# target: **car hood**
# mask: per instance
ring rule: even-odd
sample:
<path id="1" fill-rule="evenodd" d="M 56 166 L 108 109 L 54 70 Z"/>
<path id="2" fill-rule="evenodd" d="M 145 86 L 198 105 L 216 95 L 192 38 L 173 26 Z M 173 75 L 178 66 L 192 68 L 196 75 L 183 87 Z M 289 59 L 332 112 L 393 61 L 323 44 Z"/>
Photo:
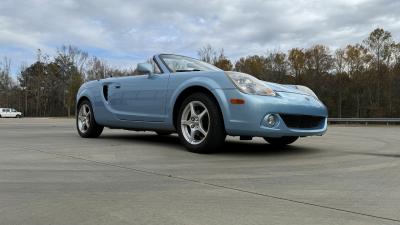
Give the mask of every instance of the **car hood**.
<path id="1" fill-rule="evenodd" d="M 264 81 L 265 85 L 266 84 L 276 92 L 281 92 L 294 93 L 299 94 L 306 95 L 310 96 L 310 94 L 309 94 L 298 89 L 297 89 L 296 85 L 287 85 L 275 83 L 269 82 Z"/>

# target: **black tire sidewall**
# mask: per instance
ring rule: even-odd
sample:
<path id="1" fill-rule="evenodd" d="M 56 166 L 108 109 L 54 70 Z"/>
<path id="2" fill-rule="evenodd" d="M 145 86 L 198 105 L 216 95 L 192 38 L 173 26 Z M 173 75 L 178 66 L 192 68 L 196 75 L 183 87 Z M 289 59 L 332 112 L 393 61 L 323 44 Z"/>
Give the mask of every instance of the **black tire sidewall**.
<path id="1" fill-rule="evenodd" d="M 216 151 L 224 143 L 226 136 L 223 120 L 218 104 L 212 97 L 206 94 L 202 93 L 194 93 L 186 98 L 181 105 L 177 119 L 177 129 L 180 139 L 182 143 L 189 151 L 197 153 L 211 153 Z M 203 142 L 199 144 L 195 145 L 191 144 L 184 138 L 183 133 L 181 127 L 181 119 L 183 111 L 187 104 L 193 101 L 199 101 L 204 104 L 208 111 L 210 119 L 210 125 L 209 130 L 207 136 Z"/>

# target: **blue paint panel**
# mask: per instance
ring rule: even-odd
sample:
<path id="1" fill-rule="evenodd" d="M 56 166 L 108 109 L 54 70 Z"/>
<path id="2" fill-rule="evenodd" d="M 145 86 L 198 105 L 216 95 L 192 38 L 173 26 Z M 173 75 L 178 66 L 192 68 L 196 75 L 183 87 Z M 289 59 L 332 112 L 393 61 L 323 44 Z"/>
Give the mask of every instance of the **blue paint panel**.
<path id="1" fill-rule="evenodd" d="M 111 82 L 109 92 L 109 98 L 108 102 L 109 109 L 119 120 L 151 122 L 161 122 L 165 121 L 165 114 L 166 94 L 169 78 L 169 74 L 162 74 L 160 75 L 154 75 L 150 76 L 146 75 L 138 76 L 131 76 L 119 78 L 114 78 Z"/>

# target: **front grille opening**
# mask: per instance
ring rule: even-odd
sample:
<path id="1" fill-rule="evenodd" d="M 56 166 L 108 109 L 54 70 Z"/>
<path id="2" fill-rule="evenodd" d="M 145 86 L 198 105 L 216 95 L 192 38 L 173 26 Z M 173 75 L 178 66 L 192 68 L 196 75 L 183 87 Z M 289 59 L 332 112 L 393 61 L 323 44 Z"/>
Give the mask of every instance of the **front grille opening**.
<path id="1" fill-rule="evenodd" d="M 316 116 L 302 115 L 284 114 L 280 114 L 280 116 L 283 120 L 287 127 L 292 128 L 300 128 L 307 129 L 316 128 L 320 127 L 325 118 L 323 117 Z"/>

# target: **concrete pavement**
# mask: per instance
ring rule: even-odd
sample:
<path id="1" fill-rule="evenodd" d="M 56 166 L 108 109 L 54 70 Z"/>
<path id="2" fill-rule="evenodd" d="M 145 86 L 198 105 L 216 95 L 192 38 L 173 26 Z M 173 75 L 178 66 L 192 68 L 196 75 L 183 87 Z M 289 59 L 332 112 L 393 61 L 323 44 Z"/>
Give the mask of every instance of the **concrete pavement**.
<path id="1" fill-rule="evenodd" d="M 261 138 L 250 141 L 240 141 L 236 138 L 228 138 L 225 149 L 213 155 L 200 155 L 187 152 L 180 144 L 176 135 L 161 137 L 151 132 L 135 132 L 106 129 L 99 139 L 82 139 L 77 134 L 72 119 L 25 119 L 0 119 L 0 224 L 14 225 L 33 224 L 97 224 L 219 224 L 336 224 L 400 224 L 400 127 L 349 127 L 331 126 L 326 136 L 303 138 L 288 148 L 279 149 L 268 145 Z"/>

